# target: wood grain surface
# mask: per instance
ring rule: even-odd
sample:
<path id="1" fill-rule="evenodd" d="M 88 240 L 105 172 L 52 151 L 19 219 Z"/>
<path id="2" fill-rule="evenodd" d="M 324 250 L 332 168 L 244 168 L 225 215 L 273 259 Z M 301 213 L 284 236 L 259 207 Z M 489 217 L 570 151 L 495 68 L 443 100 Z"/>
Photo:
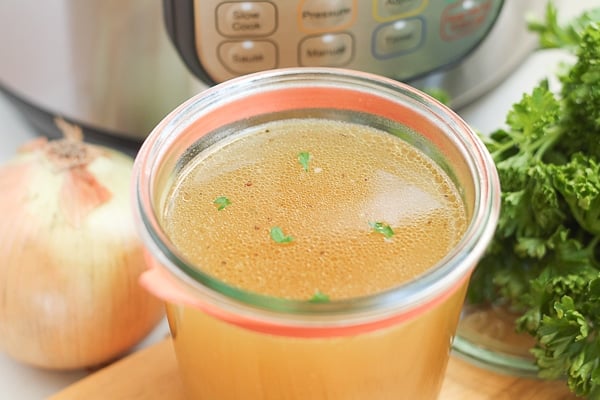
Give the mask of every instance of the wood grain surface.
<path id="1" fill-rule="evenodd" d="M 48 400 L 107 400 L 185 400 L 181 382 L 178 376 L 176 362 L 170 339 L 166 339 L 156 344 L 139 351 L 92 374 L 53 396 Z M 577 399 L 567 391 L 564 382 L 546 382 L 537 380 L 521 379 L 516 377 L 494 373 L 474 366 L 453 356 L 450 361 L 440 400 L 566 400 Z"/>

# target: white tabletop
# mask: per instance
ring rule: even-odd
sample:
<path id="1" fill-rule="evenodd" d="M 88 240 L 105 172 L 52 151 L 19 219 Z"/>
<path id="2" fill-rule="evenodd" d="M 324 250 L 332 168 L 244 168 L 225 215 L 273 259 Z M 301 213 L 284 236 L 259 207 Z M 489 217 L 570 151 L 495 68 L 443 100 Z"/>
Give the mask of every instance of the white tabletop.
<path id="1" fill-rule="evenodd" d="M 459 110 L 459 114 L 476 129 L 484 133 L 488 133 L 503 125 L 506 114 L 512 104 L 520 99 L 522 93 L 528 91 L 541 79 L 555 73 L 560 61 L 565 59 L 565 55 L 559 51 L 538 51 L 533 54 L 499 86 L 469 106 Z M 43 399 L 47 397 L 86 375 L 86 371 L 66 372 L 55 372 L 36 369 L 19 363 L 0 352 L 0 399 L 32 400 Z M 36 132 L 7 99 L 0 92 L 0 162 L 3 162 L 13 155 L 17 148 L 28 140 L 37 136 Z M 568 10 L 564 10 L 563 17 L 576 14 L 581 10 L 594 7 L 600 7 L 600 0 L 579 0 L 575 2 L 569 2 Z M 142 347 L 154 342 L 165 335 L 169 329 L 164 320 L 159 326 L 139 347 Z"/>

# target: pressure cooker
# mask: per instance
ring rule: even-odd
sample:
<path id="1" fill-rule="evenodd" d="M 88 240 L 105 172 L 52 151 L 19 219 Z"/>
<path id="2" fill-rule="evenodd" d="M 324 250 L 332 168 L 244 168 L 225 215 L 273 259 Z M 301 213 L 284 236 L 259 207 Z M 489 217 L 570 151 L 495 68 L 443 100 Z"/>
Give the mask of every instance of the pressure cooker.
<path id="1" fill-rule="evenodd" d="M 504 79 L 535 46 L 536 37 L 527 31 L 525 19 L 530 13 L 542 16 L 545 4 L 543 0 L 270 0 L 245 1 L 202 0 L 3 0 L 0 5 L 0 88 L 17 106 L 39 131 L 49 136 L 59 135 L 52 121 L 57 115 L 83 127 L 88 139 L 137 146 L 163 116 L 186 99 L 210 85 L 260 70 L 298 66 L 329 66 L 367 71 L 403 81 L 423 90 L 438 90 L 447 94 L 451 106 L 457 109 L 476 99 Z"/>

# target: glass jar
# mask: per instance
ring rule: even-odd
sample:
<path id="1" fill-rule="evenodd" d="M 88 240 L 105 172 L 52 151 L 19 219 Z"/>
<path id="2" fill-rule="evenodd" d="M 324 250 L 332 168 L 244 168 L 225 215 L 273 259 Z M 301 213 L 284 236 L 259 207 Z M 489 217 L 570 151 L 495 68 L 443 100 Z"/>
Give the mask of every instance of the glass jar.
<path id="1" fill-rule="evenodd" d="M 428 96 L 402 83 L 366 73 L 326 68 L 298 68 L 268 71 L 237 78 L 210 88 L 191 99 L 169 114 L 146 139 L 136 159 L 134 170 L 134 205 L 138 228 L 146 246 L 150 268 L 142 277 L 142 284 L 166 302 L 173 343 L 185 389 L 193 399 L 387 399 L 393 397 L 435 399 L 439 393 L 470 274 L 494 233 L 499 211 L 499 184 L 493 162 L 477 136 L 454 112 Z M 450 177 L 462 196 L 468 219 L 466 231 L 458 243 L 438 264 L 409 282 L 376 294 L 321 303 L 271 297 L 241 289 L 216 278 L 182 257 L 163 229 L 163 210 L 169 199 L 171 185 L 197 151 L 189 151 L 203 139 L 206 147 L 229 137 L 232 129 L 211 135 L 225 126 L 244 127 L 291 116 L 298 118 L 326 118 L 376 126 L 391 133 L 400 126 L 416 133 L 411 144 L 425 151 Z"/>
<path id="2" fill-rule="evenodd" d="M 497 372 L 506 373 L 517 376 L 533 378 L 537 376 L 538 371 L 533 355 L 529 352 L 536 344 L 535 340 L 530 334 L 517 332 L 516 327 L 516 321 L 521 314 L 512 309 L 510 305 L 499 301 L 495 304 L 484 304 L 478 305 L 465 303 L 457 330 L 456 336 L 453 343 L 453 348 L 456 354 L 472 363 Z"/>

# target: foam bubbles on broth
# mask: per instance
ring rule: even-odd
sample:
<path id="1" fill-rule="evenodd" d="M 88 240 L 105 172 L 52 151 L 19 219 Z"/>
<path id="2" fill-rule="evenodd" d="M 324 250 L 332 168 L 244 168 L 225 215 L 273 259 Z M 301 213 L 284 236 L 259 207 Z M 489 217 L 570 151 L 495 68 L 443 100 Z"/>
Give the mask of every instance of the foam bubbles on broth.
<path id="1" fill-rule="evenodd" d="M 230 140 L 217 144 L 218 148 L 200 152 L 181 173 L 172 189 L 163 217 L 166 233 L 190 263 L 223 281 L 246 290 L 283 298 L 308 299 L 318 290 L 333 299 L 362 296 L 379 292 L 413 279 L 443 258 L 464 234 L 467 222 L 463 203 L 451 180 L 433 161 L 405 141 L 377 129 L 358 124 L 320 119 L 288 119 L 249 128 Z M 294 239 L 291 243 L 277 243 L 270 237 L 270 229 L 276 226 Z M 395 234 L 389 239 L 373 230 L 372 222 L 382 222 L 393 228 Z M 220 211 L 213 202 L 222 195 L 231 203 Z M 310 153 L 307 172 L 297 157 L 302 152 Z"/>

